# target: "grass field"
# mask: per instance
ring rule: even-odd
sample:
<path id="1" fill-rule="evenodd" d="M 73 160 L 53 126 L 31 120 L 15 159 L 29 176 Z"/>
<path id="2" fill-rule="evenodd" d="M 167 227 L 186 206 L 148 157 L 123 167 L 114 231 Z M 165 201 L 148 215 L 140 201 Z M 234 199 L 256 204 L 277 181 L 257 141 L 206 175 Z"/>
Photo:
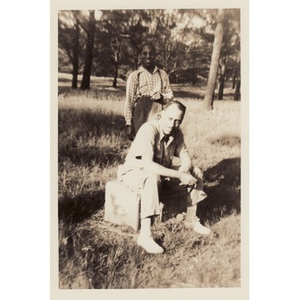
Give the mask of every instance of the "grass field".
<path id="1" fill-rule="evenodd" d="M 116 178 L 117 166 L 122 163 L 130 145 L 124 134 L 123 110 L 125 91 L 125 83 L 121 81 L 119 89 L 112 89 L 110 79 L 92 79 L 92 88 L 89 92 L 71 91 L 68 87 L 70 83 L 70 77 L 61 75 L 59 82 L 58 117 L 58 202 L 59 224 L 59 280 L 60 288 L 74 289 L 103 288 L 171 288 L 194 287 L 240 287 L 240 173 L 241 137 L 240 102 L 230 100 L 230 90 L 225 90 L 227 101 L 215 101 L 213 111 L 208 112 L 202 108 L 203 88 L 183 86 L 173 86 L 175 97 L 187 106 L 187 113 L 182 126 L 188 148 L 195 164 L 204 171 L 206 199 L 198 205 L 198 217 L 213 230 L 211 235 L 203 237 L 185 229 L 180 218 L 170 218 L 164 222 L 156 222 L 153 227 L 154 238 L 162 243 L 166 250 L 164 254 L 155 256 L 148 254 L 135 243 L 136 233 L 130 228 L 107 224 L 103 220 L 103 212 L 105 183 Z"/>

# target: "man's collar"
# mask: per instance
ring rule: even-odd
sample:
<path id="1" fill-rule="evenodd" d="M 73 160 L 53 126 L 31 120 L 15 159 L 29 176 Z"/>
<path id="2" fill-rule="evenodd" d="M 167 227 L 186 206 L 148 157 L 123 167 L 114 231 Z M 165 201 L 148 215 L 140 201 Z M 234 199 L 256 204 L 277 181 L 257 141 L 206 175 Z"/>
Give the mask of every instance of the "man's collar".
<path id="1" fill-rule="evenodd" d="M 149 72 L 142 66 L 140 66 L 138 70 L 139 70 L 139 73 L 145 72 Z M 156 71 L 157 73 L 159 69 L 156 65 L 154 68 L 154 70 L 152 74 L 156 73 Z"/>

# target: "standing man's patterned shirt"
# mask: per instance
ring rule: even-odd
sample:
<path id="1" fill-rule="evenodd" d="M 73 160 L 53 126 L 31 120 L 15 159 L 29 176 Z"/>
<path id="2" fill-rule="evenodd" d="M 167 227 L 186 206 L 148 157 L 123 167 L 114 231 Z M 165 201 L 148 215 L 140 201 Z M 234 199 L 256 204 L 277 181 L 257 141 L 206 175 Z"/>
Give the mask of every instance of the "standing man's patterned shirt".
<path id="1" fill-rule="evenodd" d="M 130 74 L 127 83 L 126 92 L 125 109 L 124 114 L 126 125 L 132 125 L 132 114 L 135 102 L 139 98 L 144 96 L 147 97 L 152 97 L 153 95 L 153 100 L 158 100 L 161 94 L 163 96 L 165 101 L 173 99 L 173 93 L 170 87 L 169 79 L 167 74 L 164 70 L 159 69 L 155 66 L 154 70 L 152 74 L 142 67 L 135 71 Z"/>

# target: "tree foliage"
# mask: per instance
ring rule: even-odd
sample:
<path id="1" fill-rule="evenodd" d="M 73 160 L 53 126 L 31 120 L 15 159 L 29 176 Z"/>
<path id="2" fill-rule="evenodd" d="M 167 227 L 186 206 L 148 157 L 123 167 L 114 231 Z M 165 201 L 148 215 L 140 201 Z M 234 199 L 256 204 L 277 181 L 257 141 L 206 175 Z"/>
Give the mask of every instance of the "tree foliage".
<path id="1" fill-rule="evenodd" d="M 67 71 L 71 72 L 73 76 L 72 83 L 72 88 L 77 88 L 77 78 L 80 67 L 82 63 L 82 57 L 83 59 L 82 51 L 85 44 L 82 37 L 82 30 L 80 24 L 81 11 L 60 11 L 59 14 L 58 38 L 59 50 L 59 65 L 60 71 Z M 72 66 L 70 69 L 69 62 Z"/>
<path id="2" fill-rule="evenodd" d="M 218 17 L 218 11 L 214 9 L 182 9 L 164 10 L 160 9 L 152 10 L 114 10 L 92 11 L 59 11 L 59 71 L 72 73 L 75 85 L 77 74 L 86 74 L 86 89 L 88 85 L 89 75 L 102 76 L 110 76 L 114 77 L 113 86 L 117 86 L 118 77 L 125 79 L 131 71 L 139 67 L 139 54 L 143 43 L 147 41 L 153 42 L 156 48 L 158 66 L 164 68 L 168 74 L 171 82 L 178 83 L 207 84 L 212 56 L 215 33 Z M 224 9 L 223 26 L 223 37 L 215 86 L 218 90 L 218 98 L 222 98 L 222 91 L 225 82 L 231 82 L 231 86 L 236 89 L 240 84 L 240 11 L 236 9 Z"/>

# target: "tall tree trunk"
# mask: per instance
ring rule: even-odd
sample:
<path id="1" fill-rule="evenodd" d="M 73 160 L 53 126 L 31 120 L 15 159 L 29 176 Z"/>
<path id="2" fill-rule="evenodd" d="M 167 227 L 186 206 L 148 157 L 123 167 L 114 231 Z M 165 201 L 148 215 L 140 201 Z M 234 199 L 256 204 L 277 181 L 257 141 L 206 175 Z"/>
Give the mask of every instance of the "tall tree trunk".
<path id="1" fill-rule="evenodd" d="M 232 89 L 234 89 L 236 84 L 236 68 L 234 68 L 233 79 L 232 85 Z"/>
<path id="2" fill-rule="evenodd" d="M 75 27 L 75 31 L 73 45 L 73 58 L 72 63 L 73 67 L 72 76 L 72 87 L 73 89 L 77 89 L 78 80 L 79 62 L 79 40 L 80 28 L 78 22 L 76 22 Z"/>
<path id="3" fill-rule="evenodd" d="M 213 104 L 213 100 L 214 101 L 216 97 L 216 93 L 215 92 L 217 88 L 218 84 L 217 80 L 216 79 L 213 89 L 212 102 Z"/>
<path id="4" fill-rule="evenodd" d="M 219 85 L 218 96 L 218 100 L 223 100 L 224 88 L 225 75 L 221 74 L 220 77 Z"/>
<path id="5" fill-rule="evenodd" d="M 96 22 L 94 12 L 95 11 L 90 11 L 90 15 L 87 30 L 87 37 L 86 52 L 86 56 L 84 68 L 82 81 L 81 84 L 81 88 L 82 90 L 89 89 L 90 87 L 90 78 L 91 74 L 92 66 L 94 51 L 94 42 L 95 38 Z"/>
<path id="6" fill-rule="evenodd" d="M 213 98 L 214 88 L 216 80 L 218 68 L 219 61 L 221 50 L 223 34 L 223 24 L 224 10 L 219 8 L 218 13 L 218 19 L 217 26 L 215 31 L 215 35 L 212 55 L 210 68 L 209 75 L 206 92 L 205 94 L 204 103 L 205 107 L 209 110 L 213 109 Z"/>
<path id="7" fill-rule="evenodd" d="M 236 61 L 238 65 L 237 67 L 236 65 L 235 71 L 236 79 L 236 83 L 234 96 L 234 100 L 236 101 L 241 100 L 240 89 L 241 82 L 240 65 L 240 60 L 238 57 Z"/>
<path id="8" fill-rule="evenodd" d="M 73 89 L 77 89 L 78 79 L 78 63 L 74 65 L 73 64 L 72 80 L 72 87 Z"/>
<path id="9" fill-rule="evenodd" d="M 236 84 L 235 94 L 234 95 L 234 100 L 236 101 L 240 100 L 240 87 L 241 81 L 239 77 Z"/>
<path id="10" fill-rule="evenodd" d="M 114 56 L 113 54 L 114 62 L 114 74 L 113 87 L 116 88 L 117 86 L 118 71 L 119 63 L 119 59 L 120 55 L 121 47 L 120 43 L 118 39 L 115 39 L 115 43 L 113 49 L 114 47 Z"/>
<path id="11" fill-rule="evenodd" d="M 218 100 L 223 100 L 224 89 L 225 77 L 225 64 L 223 64 L 225 63 L 221 64 L 220 69 L 219 86 L 218 93 Z"/>
<path id="12" fill-rule="evenodd" d="M 238 73 L 239 67 L 236 65 L 239 64 L 239 59 L 237 54 L 235 57 L 235 61 L 233 73 L 233 78 L 232 89 L 234 89 L 236 84 L 236 80 L 239 73 L 239 71 Z"/>
<path id="13" fill-rule="evenodd" d="M 113 87 L 116 88 L 117 86 L 118 70 L 118 61 L 119 60 L 115 61 L 114 66 L 114 74 Z"/>

